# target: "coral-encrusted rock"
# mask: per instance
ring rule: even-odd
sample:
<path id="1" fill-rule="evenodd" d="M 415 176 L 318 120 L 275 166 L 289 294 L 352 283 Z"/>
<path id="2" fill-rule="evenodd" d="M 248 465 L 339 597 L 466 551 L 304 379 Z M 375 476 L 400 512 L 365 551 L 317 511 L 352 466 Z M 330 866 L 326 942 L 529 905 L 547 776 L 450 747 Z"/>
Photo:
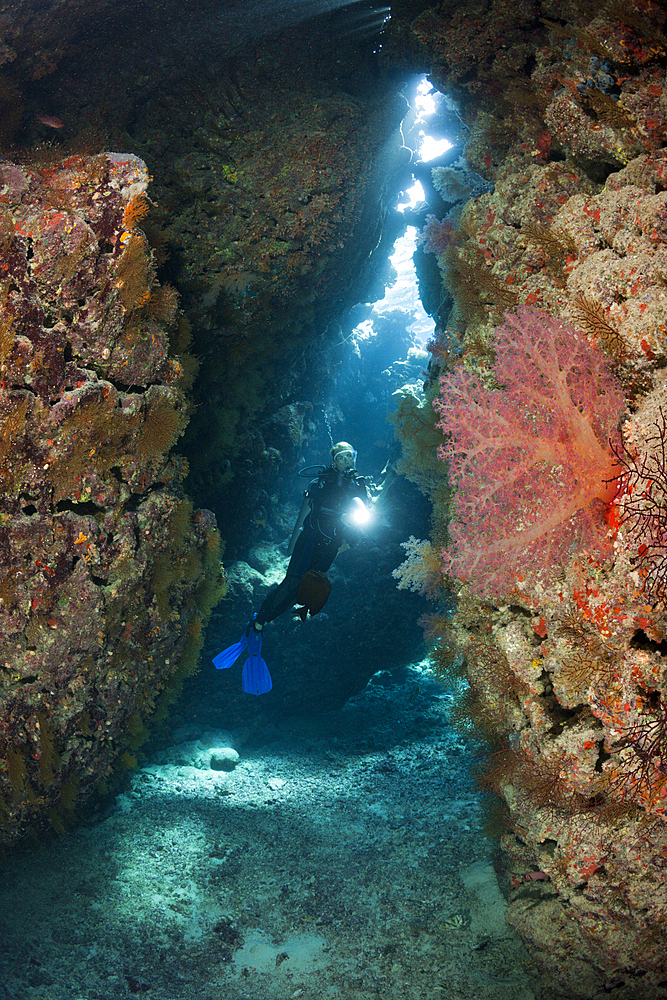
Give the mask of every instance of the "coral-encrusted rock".
<path id="1" fill-rule="evenodd" d="M 150 247 L 136 224 L 147 208 L 141 197 L 149 182 L 145 164 L 134 156 L 111 154 L 92 158 L 74 157 L 40 171 L 6 163 L 0 164 L 0 235 L 3 269 L 0 273 L 0 588 L 0 839 L 7 844 L 49 820 L 58 829 L 78 798 L 89 795 L 120 753 L 139 743 L 159 692 L 177 685 L 178 674 L 195 666 L 202 621 L 222 587 L 215 522 L 207 511 L 195 512 L 180 490 L 181 463 L 166 456 L 187 422 L 185 398 L 178 384 L 182 366 L 170 355 L 167 329 L 156 317 L 164 313 L 165 291 L 156 286 Z"/>
<path id="2" fill-rule="evenodd" d="M 667 221 L 664 70 L 656 41 L 664 12 L 647 6 L 641 18 L 608 6 L 586 13 L 582 7 L 542 3 L 544 34 L 535 50 L 529 89 L 525 78 L 508 73 L 502 105 L 484 85 L 494 64 L 474 65 L 465 84 L 450 41 L 460 30 L 461 11 L 419 17 L 411 24 L 441 77 L 440 88 L 469 107 L 473 98 L 487 102 L 489 113 L 478 115 L 466 152 L 467 163 L 495 181 L 494 191 L 470 200 L 462 211 L 457 239 L 439 222 L 443 241 L 438 263 L 455 307 L 442 320 L 442 360 L 446 361 L 451 331 L 460 331 L 464 358 L 456 373 L 491 369 L 502 315 L 526 303 L 571 323 L 569 357 L 584 338 L 608 359 L 622 383 L 628 403 L 614 448 L 620 465 L 600 473 L 588 496 L 590 514 L 599 495 L 596 517 L 608 545 L 597 552 L 581 532 L 562 556 L 548 560 L 526 558 L 495 607 L 461 587 L 452 633 L 453 647 L 462 653 L 474 696 L 468 701 L 469 718 L 503 736 L 507 750 L 489 758 L 488 781 L 505 799 L 513 835 L 503 839 L 513 878 L 507 918 L 529 944 L 557 994 L 583 1000 L 606 994 L 650 1000 L 665 996 L 667 941 L 667 640 L 667 468 L 667 396 L 663 369 L 667 352 Z M 532 478 L 527 509 L 534 513 L 547 474 L 544 465 Z M 519 446 L 503 473 L 515 481 L 526 450 Z M 434 518 L 440 538 L 451 511 L 439 502 Z M 509 516 L 506 504 L 487 517 L 488 524 Z M 619 487 L 614 501 L 599 491 L 613 482 Z M 479 435 L 475 463 L 491 438 Z M 540 412 L 523 394 L 525 412 Z M 524 532 L 528 520 L 517 517 L 516 528 Z M 448 449 L 454 470 L 461 457 Z M 615 436 L 614 420 L 603 437 Z"/>

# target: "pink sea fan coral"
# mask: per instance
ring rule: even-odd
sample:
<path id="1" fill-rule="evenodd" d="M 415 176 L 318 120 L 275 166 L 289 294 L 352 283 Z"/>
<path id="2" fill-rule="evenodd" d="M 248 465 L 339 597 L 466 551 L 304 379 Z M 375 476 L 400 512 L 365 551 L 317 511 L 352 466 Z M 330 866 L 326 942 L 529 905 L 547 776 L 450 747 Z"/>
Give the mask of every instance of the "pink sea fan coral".
<path id="1" fill-rule="evenodd" d="M 445 254 L 450 247 L 455 241 L 457 233 L 451 219 L 447 218 L 440 220 L 433 214 L 428 214 L 422 231 L 417 239 L 417 245 L 424 244 L 424 251 L 439 256 Z"/>
<path id="2" fill-rule="evenodd" d="M 584 549 L 600 552 L 605 540 L 604 506 L 613 496 L 614 457 L 609 440 L 615 441 L 624 397 L 602 354 L 595 350 L 578 330 L 537 309 L 522 307 L 495 331 L 497 359 L 493 371 L 498 387 L 489 387 L 478 374 L 461 368 L 442 378 L 440 396 L 434 402 L 447 443 L 440 448 L 440 457 L 450 464 L 450 478 L 456 489 L 449 547 L 443 551 L 444 572 L 470 582 L 477 592 L 495 598 L 508 595 L 522 578 L 552 578 L 574 552 Z"/>

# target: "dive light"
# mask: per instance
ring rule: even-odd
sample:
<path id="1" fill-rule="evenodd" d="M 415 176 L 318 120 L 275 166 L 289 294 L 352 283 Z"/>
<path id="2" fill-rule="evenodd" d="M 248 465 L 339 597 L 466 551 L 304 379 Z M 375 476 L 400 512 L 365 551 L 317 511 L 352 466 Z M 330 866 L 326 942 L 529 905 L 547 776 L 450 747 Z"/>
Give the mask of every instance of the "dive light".
<path id="1" fill-rule="evenodd" d="M 345 516 L 345 520 L 350 526 L 361 527 L 367 524 L 371 519 L 372 513 L 368 506 L 363 501 L 360 497 L 353 497 Z"/>

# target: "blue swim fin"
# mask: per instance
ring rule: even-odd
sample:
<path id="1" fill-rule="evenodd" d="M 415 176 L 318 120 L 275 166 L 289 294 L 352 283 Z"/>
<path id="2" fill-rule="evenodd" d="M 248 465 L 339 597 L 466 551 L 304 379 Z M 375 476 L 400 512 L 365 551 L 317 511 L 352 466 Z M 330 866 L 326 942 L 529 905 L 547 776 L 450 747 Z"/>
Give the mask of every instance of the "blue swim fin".
<path id="1" fill-rule="evenodd" d="M 244 651 L 247 647 L 248 643 L 248 638 L 245 634 L 240 641 L 228 647 L 216 655 L 212 661 L 216 669 L 226 669 L 231 667 L 236 660 Z"/>
<path id="2" fill-rule="evenodd" d="M 242 685 L 244 692 L 256 695 L 260 695 L 269 692 L 272 688 L 272 682 L 268 668 L 265 661 L 261 656 L 262 638 L 261 632 L 257 632 L 249 627 L 246 638 L 249 654 L 250 654 L 244 665 L 242 673 Z"/>

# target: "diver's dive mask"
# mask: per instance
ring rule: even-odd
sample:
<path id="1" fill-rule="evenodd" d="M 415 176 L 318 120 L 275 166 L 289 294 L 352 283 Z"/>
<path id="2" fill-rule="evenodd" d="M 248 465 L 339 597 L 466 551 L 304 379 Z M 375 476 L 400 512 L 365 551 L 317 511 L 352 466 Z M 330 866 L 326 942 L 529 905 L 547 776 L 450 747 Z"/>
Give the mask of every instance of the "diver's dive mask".
<path id="1" fill-rule="evenodd" d="M 355 467 L 357 455 L 357 451 L 351 448 L 346 448 L 335 452 L 332 457 L 333 465 L 340 471 L 346 471 Z"/>

